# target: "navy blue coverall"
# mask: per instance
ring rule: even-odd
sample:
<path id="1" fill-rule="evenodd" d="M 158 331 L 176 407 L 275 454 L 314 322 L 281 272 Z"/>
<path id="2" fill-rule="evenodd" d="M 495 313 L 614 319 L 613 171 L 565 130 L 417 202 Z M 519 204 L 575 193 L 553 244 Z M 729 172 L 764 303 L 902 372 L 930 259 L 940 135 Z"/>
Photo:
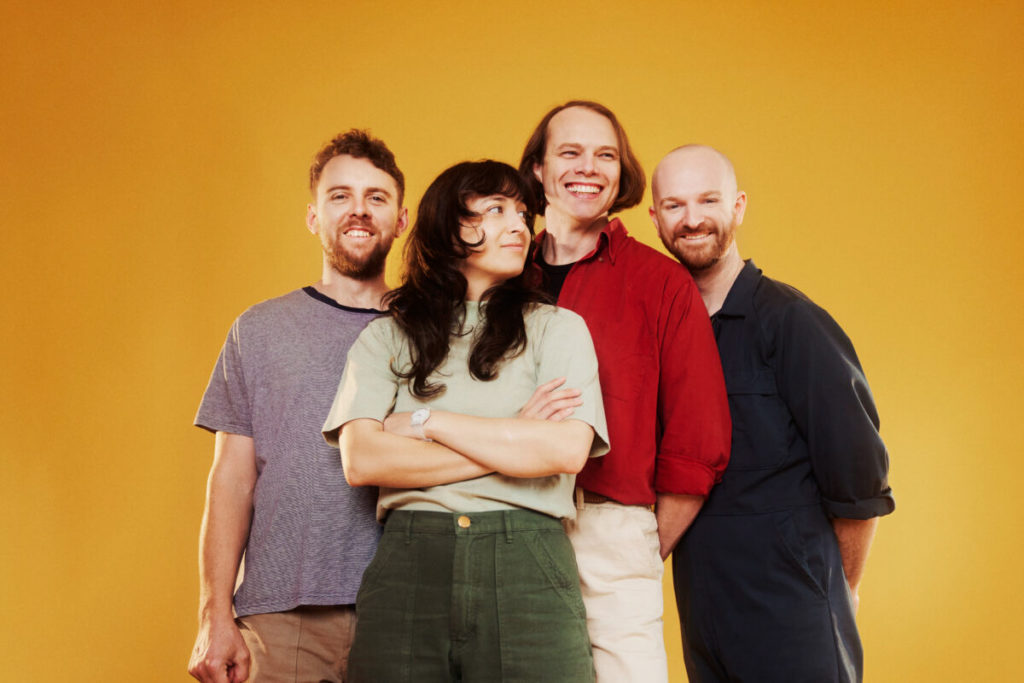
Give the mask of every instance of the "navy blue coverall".
<path id="1" fill-rule="evenodd" d="M 866 519 L 890 513 L 895 505 L 887 481 L 888 455 L 878 433 L 879 420 L 869 388 L 851 342 L 832 318 L 800 292 L 765 276 L 748 260 L 720 309 L 712 318 L 724 372 L 733 426 L 731 458 L 727 470 L 673 554 L 674 583 L 683 634 L 684 653 L 689 681 L 813 682 L 862 680 L 863 658 L 850 595 L 830 518 Z"/>

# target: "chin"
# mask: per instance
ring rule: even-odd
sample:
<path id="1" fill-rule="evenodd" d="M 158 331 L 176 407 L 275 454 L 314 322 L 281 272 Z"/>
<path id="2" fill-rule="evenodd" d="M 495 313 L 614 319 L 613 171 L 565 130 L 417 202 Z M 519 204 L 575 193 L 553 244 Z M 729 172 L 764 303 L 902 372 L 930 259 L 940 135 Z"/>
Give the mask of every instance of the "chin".
<path id="1" fill-rule="evenodd" d="M 583 223 L 588 223 L 593 222 L 607 215 L 607 209 L 602 207 L 595 207 L 589 210 L 572 212 L 571 217 L 578 222 Z"/>
<path id="2" fill-rule="evenodd" d="M 721 260 L 720 257 L 711 257 L 709 258 L 682 260 L 683 265 L 692 272 L 700 272 L 705 271 L 713 267 Z"/>

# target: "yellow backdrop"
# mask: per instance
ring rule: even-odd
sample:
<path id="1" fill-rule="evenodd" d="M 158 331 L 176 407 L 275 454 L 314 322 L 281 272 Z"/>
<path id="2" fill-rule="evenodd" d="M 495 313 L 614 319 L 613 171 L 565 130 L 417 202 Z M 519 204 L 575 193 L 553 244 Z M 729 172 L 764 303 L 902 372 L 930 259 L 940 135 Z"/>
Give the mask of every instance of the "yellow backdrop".
<path id="1" fill-rule="evenodd" d="M 796 285 L 830 310 L 854 339 L 875 392 L 891 457 L 897 512 L 881 523 L 863 587 L 860 616 L 868 681 L 1003 681 L 1018 677 L 1024 599 L 1015 579 L 1021 559 L 1019 392 L 1024 376 L 1020 352 L 1024 282 L 1012 260 L 1022 251 L 1022 106 L 1024 5 L 1018 2 L 708 2 L 590 3 L 518 2 L 195 2 L 44 1 L 6 4 L 0 12 L 0 104 L 3 328 L 0 404 L 0 539 L 0 679 L 12 681 L 182 681 L 196 623 L 196 538 L 213 438 L 189 425 L 230 321 L 248 305 L 318 278 L 318 246 L 303 226 L 308 158 L 328 136 L 352 126 L 367 126 L 390 143 L 407 175 L 411 205 L 440 168 L 466 158 L 492 157 L 515 162 L 537 118 L 550 106 L 575 97 L 598 99 L 619 113 L 648 171 L 667 149 L 686 142 L 709 142 L 731 155 L 751 199 L 740 247 L 771 275 Z M 656 245 L 645 204 L 623 216 L 634 235 Z M 671 601 L 668 632 L 674 680 L 685 680 Z"/>

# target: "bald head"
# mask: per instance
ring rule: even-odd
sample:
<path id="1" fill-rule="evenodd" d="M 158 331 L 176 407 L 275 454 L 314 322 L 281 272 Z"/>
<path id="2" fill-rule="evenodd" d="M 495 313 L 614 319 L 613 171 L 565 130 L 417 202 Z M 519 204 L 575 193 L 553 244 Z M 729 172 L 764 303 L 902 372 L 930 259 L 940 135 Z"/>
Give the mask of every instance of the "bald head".
<path id="1" fill-rule="evenodd" d="M 743 221 L 747 196 L 738 189 L 733 165 L 725 155 L 711 147 L 703 145 L 687 145 L 671 151 L 657 166 L 652 180 L 653 204 L 650 213 L 665 246 L 694 274 L 740 262 L 734 239 L 735 230 Z"/>
<path id="2" fill-rule="evenodd" d="M 667 184 L 667 179 L 684 172 L 694 175 L 699 174 L 705 178 L 705 183 L 710 180 L 721 189 L 733 196 L 737 194 L 738 188 L 734 167 L 728 157 L 716 149 L 707 145 L 689 144 L 677 148 L 668 153 L 658 164 L 653 175 L 652 188 L 655 204 L 658 203 L 662 185 Z"/>

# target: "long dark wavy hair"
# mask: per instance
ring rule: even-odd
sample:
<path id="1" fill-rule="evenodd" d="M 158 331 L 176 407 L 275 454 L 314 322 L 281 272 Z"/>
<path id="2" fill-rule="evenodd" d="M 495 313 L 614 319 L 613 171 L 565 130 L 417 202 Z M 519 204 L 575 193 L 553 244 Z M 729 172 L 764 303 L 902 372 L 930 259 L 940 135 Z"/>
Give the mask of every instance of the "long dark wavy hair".
<path id="1" fill-rule="evenodd" d="M 416 220 L 405 247 L 405 271 L 402 285 L 388 294 L 385 300 L 389 313 L 410 342 L 411 366 L 406 368 L 391 367 L 399 377 L 412 380 L 413 394 L 426 400 L 444 393 L 447 385 L 427 379 L 445 360 L 449 352 L 451 334 L 464 334 L 466 281 L 458 266 L 482 241 L 473 243 L 462 240 L 461 225 L 480 217 L 468 209 L 467 201 L 475 197 L 499 195 L 511 198 L 532 207 L 535 202 L 531 189 L 514 168 L 501 162 L 485 160 L 457 164 L 441 173 L 428 188 L 420 201 Z M 538 288 L 539 275 L 532 263 L 534 244 L 531 238 L 523 272 L 487 290 L 481 297 L 483 328 L 475 337 L 469 359 L 469 371 L 474 378 L 485 381 L 494 380 L 502 363 L 524 352 L 526 340 L 524 312 L 530 305 L 549 300 Z M 528 215 L 525 222 L 533 236 L 533 215 Z"/>

